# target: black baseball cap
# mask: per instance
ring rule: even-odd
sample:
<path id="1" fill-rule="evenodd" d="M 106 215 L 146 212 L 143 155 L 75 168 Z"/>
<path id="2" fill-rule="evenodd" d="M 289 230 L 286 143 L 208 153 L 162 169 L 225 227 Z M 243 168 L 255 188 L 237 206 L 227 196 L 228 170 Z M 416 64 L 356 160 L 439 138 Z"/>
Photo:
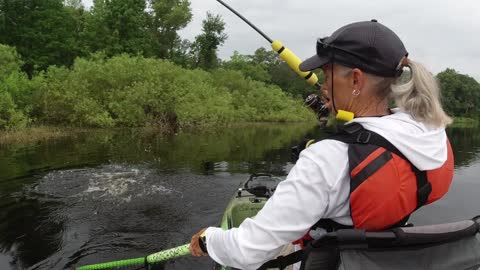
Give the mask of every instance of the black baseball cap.
<path id="1" fill-rule="evenodd" d="M 358 68 L 365 72 L 384 77 L 399 77 L 402 71 L 402 66 L 398 64 L 401 62 L 402 58 L 408 56 L 405 46 L 398 36 L 390 29 L 374 20 L 348 24 L 335 31 L 331 36 L 317 40 L 316 50 L 317 54 L 302 62 L 298 68 L 302 71 L 310 71 L 321 67 L 330 62 L 335 62 L 348 67 L 354 68 Z"/>

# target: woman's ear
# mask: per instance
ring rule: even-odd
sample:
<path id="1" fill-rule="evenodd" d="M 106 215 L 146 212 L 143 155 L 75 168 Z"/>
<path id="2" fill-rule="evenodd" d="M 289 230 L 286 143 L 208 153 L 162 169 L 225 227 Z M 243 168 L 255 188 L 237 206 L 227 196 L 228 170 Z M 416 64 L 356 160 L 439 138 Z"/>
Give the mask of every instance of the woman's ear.
<path id="1" fill-rule="evenodd" d="M 352 70 L 352 88 L 355 89 L 362 90 L 365 85 L 365 79 L 366 81 L 365 74 L 360 69 L 356 68 L 355 68 L 353 69 Z"/>

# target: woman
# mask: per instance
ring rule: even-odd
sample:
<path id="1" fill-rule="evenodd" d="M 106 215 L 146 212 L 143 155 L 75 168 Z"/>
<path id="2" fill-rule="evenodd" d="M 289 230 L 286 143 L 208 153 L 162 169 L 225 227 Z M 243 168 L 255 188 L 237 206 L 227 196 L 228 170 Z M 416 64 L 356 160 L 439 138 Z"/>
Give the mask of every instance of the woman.
<path id="1" fill-rule="evenodd" d="M 389 147 L 376 144 L 372 149 L 390 155 L 391 167 L 385 166 L 362 179 L 363 193 L 359 195 L 352 191 L 355 170 L 352 166 L 352 151 L 354 143 L 349 143 L 335 137 L 318 142 L 301 152 L 299 159 L 285 180 L 279 184 L 274 194 L 255 218 L 245 220 L 240 227 L 226 231 L 212 227 L 201 231 L 192 237 L 191 252 L 194 256 L 207 255 L 199 245 L 205 244 L 208 255 L 218 263 L 242 269 L 256 269 L 269 260 L 277 256 L 283 246 L 301 238 L 320 220 L 328 219 L 337 224 L 372 230 L 376 230 L 400 224 L 416 209 L 441 197 L 447 192 L 453 176 L 453 157 L 444 128 L 452 122 L 441 107 L 438 87 L 433 75 L 420 64 L 408 59 L 408 54 L 402 42 L 394 32 L 376 21 L 352 23 L 339 29 L 329 37 L 317 40 L 317 54 L 300 64 L 300 70 L 306 71 L 322 68 L 326 78 L 321 90 L 323 100 L 329 111 L 335 115 L 340 110 L 352 112 L 356 116 L 349 124 L 358 123 L 369 136 L 359 136 L 356 141 L 367 142 L 372 134 L 386 140 Z M 396 175 L 395 179 L 390 179 L 393 189 L 379 189 L 371 184 L 374 178 L 381 179 L 383 175 L 392 175 Z M 399 79 L 404 67 L 408 67 L 411 73 L 409 81 L 401 85 Z M 397 109 L 389 109 L 389 97 L 394 99 Z M 409 189 L 395 183 L 403 178 Z M 375 164 L 367 159 L 356 163 Z M 205 242 L 198 239 L 204 231 Z M 422 177 L 425 185 L 419 184 Z"/>

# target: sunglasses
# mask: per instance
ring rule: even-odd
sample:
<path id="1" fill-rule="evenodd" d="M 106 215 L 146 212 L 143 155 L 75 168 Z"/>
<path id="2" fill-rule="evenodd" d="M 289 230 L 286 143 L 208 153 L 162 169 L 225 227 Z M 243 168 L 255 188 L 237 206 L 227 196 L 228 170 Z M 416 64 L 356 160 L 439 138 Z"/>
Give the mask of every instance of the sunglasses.
<path id="1" fill-rule="evenodd" d="M 344 49 L 335 46 L 324 42 L 325 38 L 319 38 L 318 40 L 317 38 L 316 50 L 316 54 L 321 57 L 324 57 L 333 58 L 336 51 L 337 52 L 344 53 L 355 57 L 361 60 L 365 61 L 366 59 L 362 56 Z"/>

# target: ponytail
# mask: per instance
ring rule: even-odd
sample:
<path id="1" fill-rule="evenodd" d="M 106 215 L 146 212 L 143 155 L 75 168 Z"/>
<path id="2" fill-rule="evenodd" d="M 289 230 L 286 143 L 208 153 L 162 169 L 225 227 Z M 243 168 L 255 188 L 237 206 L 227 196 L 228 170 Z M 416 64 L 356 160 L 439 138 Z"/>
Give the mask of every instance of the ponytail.
<path id="1" fill-rule="evenodd" d="M 440 99 L 440 91 L 439 86 L 434 76 L 420 63 L 408 60 L 407 66 L 411 69 L 411 76 L 409 81 L 403 84 L 392 84 L 391 86 L 392 96 L 397 106 L 402 109 L 411 114 L 414 119 L 434 127 L 444 127 L 452 123 L 452 119 L 445 113 L 442 107 Z"/>

